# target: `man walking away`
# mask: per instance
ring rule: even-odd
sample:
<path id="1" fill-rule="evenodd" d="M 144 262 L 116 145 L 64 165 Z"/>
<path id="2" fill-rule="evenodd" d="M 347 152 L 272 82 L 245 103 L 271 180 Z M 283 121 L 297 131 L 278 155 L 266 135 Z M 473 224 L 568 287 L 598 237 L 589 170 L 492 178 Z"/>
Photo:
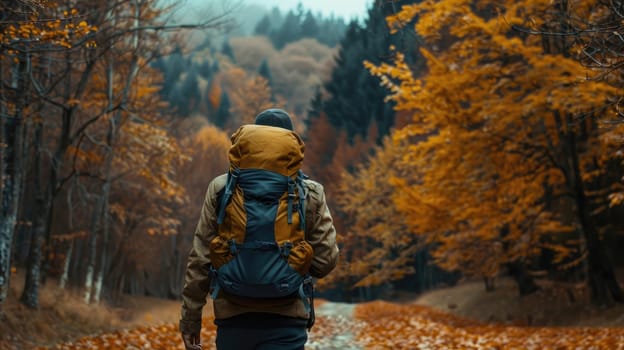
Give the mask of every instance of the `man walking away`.
<path id="1" fill-rule="evenodd" d="M 282 109 L 268 109 L 257 115 L 254 125 L 244 125 L 234 133 L 229 154 L 230 166 L 229 172 L 214 179 L 209 184 L 188 260 L 181 313 L 180 328 L 186 349 L 201 349 L 200 336 L 202 311 L 207 295 L 211 293 L 217 330 L 216 346 L 220 350 L 256 349 L 287 350 L 304 349 L 308 330 L 314 321 L 312 277 L 321 279 L 335 268 L 339 254 L 335 230 L 322 185 L 307 178 L 300 170 L 303 159 L 304 143 L 294 131 L 291 117 Z"/>

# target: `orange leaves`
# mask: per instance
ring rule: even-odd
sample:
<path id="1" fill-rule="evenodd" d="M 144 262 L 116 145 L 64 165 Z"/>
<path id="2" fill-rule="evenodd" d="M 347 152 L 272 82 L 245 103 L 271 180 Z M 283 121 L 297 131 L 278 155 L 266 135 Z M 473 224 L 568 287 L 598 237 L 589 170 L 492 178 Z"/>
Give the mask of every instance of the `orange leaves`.
<path id="1" fill-rule="evenodd" d="M 309 340 L 306 348 L 314 349 L 351 348 L 376 349 L 446 349 L 450 350 L 461 349 L 485 350 L 490 349 L 580 349 L 613 350 L 624 349 L 624 344 L 620 341 L 624 336 L 624 331 L 620 328 L 555 328 L 521 327 L 487 324 L 462 318 L 421 305 L 401 305 L 379 301 L 356 305 L 353 318 L 341 314 L 336 305 L 335 314 L 321 315 L 309 335 Z M 143 327 L 90 337 L 52 347 L 50 349 L 62 350 L 85 349 L 89 350 L 112 349 L 183 349 L 182 341 L 176 324 L 164 324 L 150 327 Z M 212 318 L 204 318 L 202 326 L 201 338 L 203 349 L 215 349 L 215 328 Z"/>
<path id="2" fill-rule="evenodd" d="M 208 96 L 208 100 L 211 108 L 216 111 L 219 107 L 221 103 L 222 94 L 223 94 L 222 88 L 220 82 L 219 84 L 219 79 L 214 79 L 212 80 L 207 92 Z"/>
<path id="3" fill-rule="evenodd" d="M 87 337 L 71 342 L 60 344 L 47 349 L 51 350 L 112 350 L 145 349 L 165 350 L 184 349 L 182 339 L 177 324 L 165 324 L 148 327 L 139 327 L 134 329 L 122 330 L 113 333 Z M 322 316 L 317 318 L 317 322 L 310 334 L 307 348 L 316 349 L 340 348 L 333 345 L 343 337 L 354 330 L 353 321 L 349 319 Z M 201 336 L 202 349 L 212 350 L 216 349 L 215 343 L 216 329 L 212 317 L 203 318 Z M 38 348 L 43 350 L 46 348 Z"/>
<path id="4" fill-rule="evenodd" d="M 213 151 L 216 153 L 220 152 L 227 153 L 231 145 L 228 135 L 217 127 L 207 125 L 198 130 L 196 134 L 192 136 L 192 145 L 188 145 L 194 148 L 198 147 L 201 152 Z"/>
<path id="5" fill-rule="evenodd" d="M 567 176 L 560 166 L 566 156 L 564 135 L 576 132 L 571 122 L 562 120 L 563 116 L 584 115 L 600 110 L 617 92 L 612 86 L 585 78 L 594 75 L 577 61 L 562 54 L 547 54 L 538 35 L 519 35 L 510 25 L 526 24 L 527 18 L 531 18 L 534 26 L 548 20 L 551 1 L 536 0 L 473 3 L 465 0 L 423 1 L 403 8 L 400 13 L 387 19 L 391 26 L 401 26 L 417 17 L 416 29 L 431 45 L 420 50 L 429 65 L 426 74 L 420 76 L 407 65 L 402 54 L 397 54 L 393 63 L 376 66 L 365 63 L 372 74 L 380 76 L 398 110 L 412 111 L 412 122 L 393 134 L 393 141 L 411 144 L 402 151 L 399 166 L 413 170 L 402 177 L 389 177 L 395 189 L 392 196 L 409 229 L 437 247 L 432 254 L 437 264 L 445 268 L 478 275 L 491 275 L 497 271 L 497 265 L 542 253 L 540 249 L 553 249 L 559 263 L 570 255 L 578 253 L 558 243 L 540 245 L 543 241 L 560 242 L 552 236 L 568 233 L 571 222 L 557 205 L 546 206 L 547 188 L 561 192 Z M 584 174 L 587 180 L 602 173 L 598 170 Z M 498 11 L 498 17 L 489 11 Z"/>
<path id="6" fill-rule="evenodd" d="M 219 106 L 215 103 L 220 102 L 222 89 L 227 91 L 231 104 L 230 112 L 232 113 L 232 118 L 227 121 L 226 129 L 232 131 L 242 124 L 253 123 L 254 118 L 259 111 L 269 108 L 274 104 L 271 101 L 271 90 L 266 79 L 260 76 L 250 76 L 242 69 L 232 65 L 230 68 L 225 70 L 216 77 L 209 92 L 209 97 L 210 103 L 214 106 Z M 219 82 L 221 86 L 216 86 Z"/>
<path id="7" fill-rule="evenodd" d="M 92 32 L 97 31 L 96 27 L 91 25 L 80 17 L 77 9 L 73 9 L 63 12 L 63 18 L 58 18 L 51 20 L 39 10 L 57 6 L 56 2 L 47 2 L 49 6 L 40 7 L 36 6 L 29 7 L 30 11 L 28 18 L 13 21 L 8 25 L 0 30 L 0 43 L 4 44 L 10 47 L 18 47 L 14 45 L 32 46 L 52 44 L 67 48 L 71 48 L 77 40 L 82 38 Z"/>
<path id="8" fill-rule="evenodd" d="M 418 5 L 407 5 L 402 7 L 401 11 L 396 14 L 387 17 L 388 26 L 391 30 L 391 33 L 396 33 L 399 29 L 403 27 L 414 18 L 418 11 Z"/>
<path id="9" fill-rule="evenodd" d="M 486 325 L 454 316 L 419 305 L 399 305 L 382 302 L 375 302 L 359 305 L 356 309 L 356 318 L 366 323 L 358 334 L 358 340 L 370 349 L 449 349 L 569 349 L 624 349 L 624 345 L 621 341 L 624 331 L 619 328 L 548 328 L 514 327 L 499 325 Z"/>
<path id="10" fill-rule="evenodd" d="M 348 272 L 349 278 L 355 279 L 355 287 L 377 285 L 393 280 L 397 280 L 412 272 L 411 262 L 418 248 L 415 235 L 409 232 L 406 227 L 406 219 L 397 209 L 392 200 L 395 187 L 387 180 L 394 176 L 403 176 L 406 170 L 399 166 L 399 158 L 404 150 L 401 144 L 395 144 L 390 140 L 386 140 L 383 148 L 377 148 L 374 155 L 357 168 L 355 174 L 344 171 L 338 198 L 338 203 L 349 219 L 345 228 L 348 241 L 343 257 L 349 261 Z"/>
<path id="11" fill-rule="evenodd" d="M 167 324 L 149 327 L 140 327 L 135 329 L 118 331 L 110 334 L 85 338 L 73 342 L 57 345 L 51 348 L 57 350 L 70 350 L 87 349 L 92 350 L 107 349 L 114 350 L 137 349 L 184 349 L 182 341 L 177 325 L 173 324 Z M 215 327 L 211 319 L 204 319 L 202 327 L 201 339 L 204 349 L 214 349 L 215 333 Z"/>

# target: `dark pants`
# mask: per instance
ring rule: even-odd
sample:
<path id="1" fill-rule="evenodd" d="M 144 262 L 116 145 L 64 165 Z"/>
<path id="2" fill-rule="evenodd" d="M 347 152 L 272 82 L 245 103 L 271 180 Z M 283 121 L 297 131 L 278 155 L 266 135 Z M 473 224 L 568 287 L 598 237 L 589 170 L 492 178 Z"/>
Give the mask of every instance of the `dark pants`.
<path id="1" fill-rule="evenodd" d="M 307 339 L 307 332 L 305 327 L 290 327 L 268 328 L 247 328 L 225 327 L 217 327 L 216 345 L 218 350 L 303 350 Z"/>

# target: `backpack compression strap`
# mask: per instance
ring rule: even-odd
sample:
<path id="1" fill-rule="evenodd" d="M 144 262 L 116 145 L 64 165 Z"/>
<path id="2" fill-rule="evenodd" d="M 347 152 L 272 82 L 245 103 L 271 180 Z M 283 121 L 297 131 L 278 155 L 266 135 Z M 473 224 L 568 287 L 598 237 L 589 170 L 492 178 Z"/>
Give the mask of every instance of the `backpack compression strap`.
<path id="1" fill-rule="evenodd" d="M 227 180 L 223 195 L 221 198 L 221 202 L 219 206 L 219 210 L 217 220 L 217 224 L 222 224 L 224 219 L 225 213 L 225 208 L 229 202 L 231 198 L 239 176 L 240 170 L 237 168 L 227 173 L 228 175 Z"/>
<path id="2" fill-rule="evenodd" d="M 298 210 L 300 218 L 300 227 L 303 232 L 305 232 L 306 228 L 305 217 L 305 199 L 304 182 L 303 184 L 304 177 L 302 176 L 303 172 L 300 172 L 296 180 L 296 183 L 299 195 L 299 206 Z"/>

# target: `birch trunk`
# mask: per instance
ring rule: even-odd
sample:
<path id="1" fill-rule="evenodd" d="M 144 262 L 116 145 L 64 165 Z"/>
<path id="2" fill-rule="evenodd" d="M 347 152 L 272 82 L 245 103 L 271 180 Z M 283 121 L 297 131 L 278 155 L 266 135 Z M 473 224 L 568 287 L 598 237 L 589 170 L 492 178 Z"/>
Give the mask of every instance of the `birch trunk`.
<path id="1" fill-rule="evenodd" d="M 96 198 L 96 203 L 91 221 L 87 252 L 89 253 L 88 258 L 84 290 L 84 302 L 88 304 L 90 303 L 93 290 L 95 269 L 97 254 L 97 240 L 99 232 L 100 220 L 102 216 L 102 211 L 104 203 L 104 196 L 100 196 Z"/>
<path id="2" fill-rule="evenodd" d="M 4 165 L 2 176 L 4 180 L 2 188 L 1 200 L 2 206 L 0 210 L 0 304 L 7 298 L 11 272 L 11 251 L 14 235 L 18 208 L 22 169 L 20 169 L 19 151 L 17 151 L 21 146 L 22 141 L 20 137 L 21 120 L 15 119 L 6 121 L 4 127 L 4 138 L 7 142 L 8 148 L 2 161 Z"/>
<path id="3" fill-rule="evenodd" d="M 106 145 L 106 154 L 103 175 L 104 173 L 105 182 L 102 189 L 102 210 L 100 219 L 103 227 L 103 238 L 100 263 L 95 291 L 92 297 L 94 302 L 98 302 L 101 298 L 102 285 L 107 265 L 107 254 L 108 242 L 110 234 L 109 215 L 109 201 L 112 184 L 112 166 L 115 153 L 115 144 L 118 136 L 122 118 L 121 111 L 116 111 L 112 119 L 110 119 Z M 139 43 L 138 36 L 140 31 L 136 30 L 133 35 L 133 50 L 132 60 L 130 64 L 130 72 L 126 78 L 124 88 L 121 93 L 122 105 L 126 104 L 129 98 L 130 90 L 132 84 L 138 73 L 138 49 Z M 114 90 L 113 88 L 115 68 L 115 62 L 114 57 L 110 57 L 107 69 L 107 84 L 108 106 L 110 110 L 114 102 Z M 134 27 L 138 28 L 140 24 L 140 5 L 138 1 L 134 1 L 135 11 L 134 10 L 135 20 Z M 118 20 L 113 16 L 113 27 Z"/>
<path id="4" fill-rule="evenodd" d="M 16 89 L 18 98 L 13 116 L 4 120 L 2 125 L 3 139 L 6 145 L 2 160 L 2 182 L 0 217 L 0 304 L 4 301 L 8 294 L 11 271 L 11 252 L 20 198 L 23 170 L 21 157 L 23 145 L 22 133 L 23 123 L 23 111 L 26 105 L 26 92 L 28 84 L 29 57 L 20 57 L 18 66 L 14 72 L 12 87 Z"/>
<path id="5" fill-rule="evenodd" d="M 69 277 L 69 269 L 71 264 L 74 244 L 74 240 L 72 239 L 71 243 L 66 253 L 66 257 L 64 262 L 63 273 L 60 279 L 59 284 L 59 288 L 61 289 L 65 289 L 67 285 Z"/>

